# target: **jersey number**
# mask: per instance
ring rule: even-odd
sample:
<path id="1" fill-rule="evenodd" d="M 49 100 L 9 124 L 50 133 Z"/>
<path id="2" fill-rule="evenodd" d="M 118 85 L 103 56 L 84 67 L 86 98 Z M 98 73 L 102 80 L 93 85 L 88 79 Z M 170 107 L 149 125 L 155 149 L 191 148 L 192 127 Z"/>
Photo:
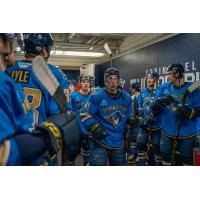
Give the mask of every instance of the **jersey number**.
<path id="1" fill-rule="evenodd" d="M 41 91 L 38 89 L 32 88 L 28 88 L 24 87 L 23 89 L 26 97 L 27 102 L 28 102 L 30 107 L 33 111 L 34 115 L 34 123 L 37 124 L 38 122 L 39 113 L 37 109 L 40 106 L 42 95 Z M 30 99 L 31 97 L 31 101 Z"/>

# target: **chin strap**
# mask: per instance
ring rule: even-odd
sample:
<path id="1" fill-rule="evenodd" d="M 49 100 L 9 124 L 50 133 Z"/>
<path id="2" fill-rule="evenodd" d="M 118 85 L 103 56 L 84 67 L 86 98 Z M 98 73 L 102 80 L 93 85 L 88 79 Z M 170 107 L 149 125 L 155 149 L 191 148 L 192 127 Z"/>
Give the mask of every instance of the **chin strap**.
<path id="1" fill-rule="evenodd" d="M 122 91 L 121 87 L 118 87 L 117 92 L 118 93 L 109 93 L 107 89 L 106 92 L 110 98 L 111 97 L 113 99 L 118 99 L 120 96 L 122 92 Z"/>

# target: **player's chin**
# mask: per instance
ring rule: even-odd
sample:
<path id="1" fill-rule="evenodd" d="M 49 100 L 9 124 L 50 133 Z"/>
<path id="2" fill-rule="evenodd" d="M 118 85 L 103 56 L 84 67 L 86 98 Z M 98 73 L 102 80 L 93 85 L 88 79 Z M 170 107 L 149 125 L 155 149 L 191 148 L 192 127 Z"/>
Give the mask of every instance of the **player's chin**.
<path id="1" fill-rule="evenodd" d="M 84 93 L 85 92 L 89 91 L 89 88 L 83 88 Z"/>
<path id="2" fill-rule="evenodd" d="M 116 91 L 118 89 L 116 88 L 118 87 L 114 86 L 110 88 L 112 91 Z"/>

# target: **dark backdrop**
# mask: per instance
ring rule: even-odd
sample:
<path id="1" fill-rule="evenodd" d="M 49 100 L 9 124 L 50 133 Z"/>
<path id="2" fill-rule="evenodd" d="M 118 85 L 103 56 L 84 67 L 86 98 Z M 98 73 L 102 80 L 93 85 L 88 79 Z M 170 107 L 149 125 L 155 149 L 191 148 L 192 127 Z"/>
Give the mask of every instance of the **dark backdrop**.
<path id="1" fill-rule="evenodd" d="M 199 80 L 200 62 L 200 34 L 192 34 L 180 34 L 173 37 L 149 46 L 133 52 L 127 54 L 117 58 L 113 60 L 113 66 L 119 69 L 125 83 L 124 87 L 127 89 L 130 87 L 130 83 L 137 81 L 141 82 L 141 87 L 144 88 L 144 78 L 147 71 L 153 70 L 158 72 L 160 76 L 159 80 L 159 84 L 160 84 L 166 81 L 166 68 L 172 63 L 179 62 L 183 64 L 185 68 L 185 80 L 191 82 Z M 105 70 L 110 64 L 110 62 L 104 62 L 106 63 L 99 64 L 95 66 L 95 70 L 96 86 L 104 86 L 103 79 L 103 74 Z"/>

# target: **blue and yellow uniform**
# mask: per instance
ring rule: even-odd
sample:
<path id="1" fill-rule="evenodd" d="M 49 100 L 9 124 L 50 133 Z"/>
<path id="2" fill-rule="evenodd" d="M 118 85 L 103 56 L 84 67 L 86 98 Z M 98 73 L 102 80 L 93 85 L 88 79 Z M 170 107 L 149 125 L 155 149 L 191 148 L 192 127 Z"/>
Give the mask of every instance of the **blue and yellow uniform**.
<path id="1" fill-rule="evenodd" d="M 23 104 L 22 99 L 23 101 L 23 93 L 13 80 L 7 75 L 4 72 L 0 71 L 0 86 L 1 84 L 0 91 L 0 119 L 2 123 L 0 123 L 0 128 L 1 132 L 0 134 L 1 156 L 0 160 L 1 164 L 6 165 L 21 165 L 20 153 L 17 145 L 13 137 L 18 134 L 29 134 L 29 130 L 33 129 L 33 122 L 31 116 L 32 116 L 27 109 L 25 111 Z M 28 118 L 28 114 L 29 116 L 31 118 Z"/>
<path id="2" fill-rule="evenodd" d="M 11 68 L 7 69 L 7 71 L 13 80 L 20 84 L 24 91 L 27 100 L 34 113 L 34 118 L 35 124 L 41 123 L 42 122 L 46 120 L 50 115 L 59 113 L 60 111 L 56 103 L 55 102 L 44 87 L 36 77 L 33 72 L 32 69 L 32 62 L 27 60 L 22 60 L 24 61 L 16 61 L 14 66 Z M 66 76 L 62 73 L 60 69 L 53 65 L 49 64 L 50 69 L 58 80 L 62 89 L 66 91 L 68 90 L 68 84 Z M 71 109 L 71 107 L 68 108 Z"/>
<path id="3" fill-rule="evenodd" d="M 158 116 L 160 119 L 160 125 L 162 130 L 161 141 L 161 149 L 162 157 L 165 163 L 171 163 L 171 157 L 173 150 L 174 139 L 176 138 L 177 134 L 177 126 L 181 117 L 181 122 L 180 127 L 178 134 L 178 143 L 177 147 L 182 157 L 183 163 L 188 165 L 192 165 L 192 151 L 195 144 L 195 140 L 196 136 L 199 132 L 198 123 L 198 118 L 194 116 L 191 120 L 185 117 L 182 117 L 172 110 L 170 106 L 164 106 Z M 157 97 L 166 98 L 164 97 L 172 96 L 174 100 L 173 101 L 172 106 L 175 107 L 182 104 L 184 94 L 187 89 L 192 83 L 184 83 L 182 86 L 178 87 L 173 86 L 171 83 L 166 83 L 161 86 L 161 89 L 157 95 Z M 200 108 L 200 90 L 198 89 L 190 94 L 186 99 L 185 106 L 192 108 Z"/>

